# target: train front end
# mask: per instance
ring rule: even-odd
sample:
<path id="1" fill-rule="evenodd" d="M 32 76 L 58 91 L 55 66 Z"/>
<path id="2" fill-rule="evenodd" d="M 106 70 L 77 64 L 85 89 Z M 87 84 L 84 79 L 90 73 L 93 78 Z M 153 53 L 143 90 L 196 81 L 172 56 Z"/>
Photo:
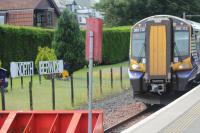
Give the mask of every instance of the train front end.
<path id="1" fill-rule="evenodd" d="M 164 104 L 177 95 L 173 95 L 187 90 L 188 81 L 191 75 L 192 67 L 192 63 L 190 53 L 190 40 L 191 28 L 189 24 L 182 21 L 178 19 L 165 16 L 153 16 L 155 17 L 150 17 L 139 22 L 134 25 L 131 30 L 130 57 L 129 75 L 135 98 L 140 101 L 151 104 Z"/>

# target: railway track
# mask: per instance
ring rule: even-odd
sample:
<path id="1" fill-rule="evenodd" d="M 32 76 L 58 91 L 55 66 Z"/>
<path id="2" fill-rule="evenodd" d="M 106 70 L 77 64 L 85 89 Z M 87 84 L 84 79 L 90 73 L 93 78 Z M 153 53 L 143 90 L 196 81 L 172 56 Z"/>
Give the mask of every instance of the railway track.
<path id="1" fill-rule="evenodd" d="M 139 119 L 142 119 L 143 118 L 144 120 L 143 116 L 147 116 L 146 117 L 155 112 L 163 107 L 164 106 L 157 105 L 153 105 L 151 106 L 150 106 L 141 112 L 133 116 L 131 116 L 128 118 L 108 128 L 103 131 L 106 133 L 115 133 L 119 132 L 125 128 L 125 126 L 126 128 L 128 124 L 133 123 L 137 123 L 135 122 Z"/>

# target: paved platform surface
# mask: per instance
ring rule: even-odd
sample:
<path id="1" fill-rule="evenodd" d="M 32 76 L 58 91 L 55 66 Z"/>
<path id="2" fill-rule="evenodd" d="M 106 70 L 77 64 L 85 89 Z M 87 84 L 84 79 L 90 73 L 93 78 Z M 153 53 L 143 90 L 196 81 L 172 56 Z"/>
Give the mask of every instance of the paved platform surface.
<path id="1" fill-rule="evenodd" d="M 187 93 L 168 105 L 155 113 L 136 124 L 129 128 L 123 131 L 122 133 L 200 133 L 200 85 L 199 85 Z"/>

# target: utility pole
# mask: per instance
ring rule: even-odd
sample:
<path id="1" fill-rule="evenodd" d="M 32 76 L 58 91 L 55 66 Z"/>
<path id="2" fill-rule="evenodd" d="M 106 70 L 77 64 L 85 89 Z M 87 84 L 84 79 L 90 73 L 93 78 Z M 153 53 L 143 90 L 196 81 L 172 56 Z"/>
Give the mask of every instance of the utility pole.
<path id="1" fill-rule="evenodd" d="M 183 12 L 183 19 L 186 19 L 186 14 L 187 13 Z"/>
<path id="2" fill-rule="evenodd" d="M 200 13 L 199 15 L 197 14 L 198 15 L 193 15 L 189 14 L 187 15 L 184 11 L 183 14 L 183 19 L 186 19 L 186 17 L 200 17 Z"/>

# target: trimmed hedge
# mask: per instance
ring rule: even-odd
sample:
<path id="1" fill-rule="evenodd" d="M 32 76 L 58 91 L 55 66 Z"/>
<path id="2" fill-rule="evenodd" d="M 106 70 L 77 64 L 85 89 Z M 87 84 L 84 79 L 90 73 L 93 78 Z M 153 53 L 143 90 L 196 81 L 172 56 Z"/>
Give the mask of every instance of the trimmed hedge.
<path id="1" fill-rule="evenodd" d="M 118 63 L 123 61 L 128 60 L 129 54 L 130 35 L 130 27 L 118 27 L 114 28 L 105 28 L 103 31 L 103 47 L 102 52 L 103 50 L 103 64 L 111 64 Z"/>
<path id="2" fill-rule="evenodd" d="M 3 25 L 4 26 L 0 26 L 0 59 L 2 62 L 2 67 L 3 67 L 9 70 L 10 62 L 13 61 L 34 61 L 36 57 L 38 50 L 38 46 L 42 47 L 46 46 L 51 48 L 51 43 L 53 39 L 54 30 L 38 28 L 13 26 Z M 102 64 L 109 64 L 118 63 L 122 61 L 127 60 L 128 58 L 130 35 L 130 27 L 117 27 L 113 28 L 105 28 L 103 31 L 103 60 Z M 85 31 L 82 31 L 82 34 L 85 39 Z"/>
<path id="3" fill-rule="evenodd" d="M 0 60 L 2 60 L 2 67 L 3 67 L 9 70 L 10 62 L 13 61 L 34 61 L 36 57 L 38 51 L 38 47 L 41 46 L 42 47 L 46 46 L 50 47 L 51 45 L 52 40 L 54 31 L 52 30 L 46 30 L 40 28 L 24 27 L 10 26 L 4 25 L 6 26 L 0 26 Z"/>

